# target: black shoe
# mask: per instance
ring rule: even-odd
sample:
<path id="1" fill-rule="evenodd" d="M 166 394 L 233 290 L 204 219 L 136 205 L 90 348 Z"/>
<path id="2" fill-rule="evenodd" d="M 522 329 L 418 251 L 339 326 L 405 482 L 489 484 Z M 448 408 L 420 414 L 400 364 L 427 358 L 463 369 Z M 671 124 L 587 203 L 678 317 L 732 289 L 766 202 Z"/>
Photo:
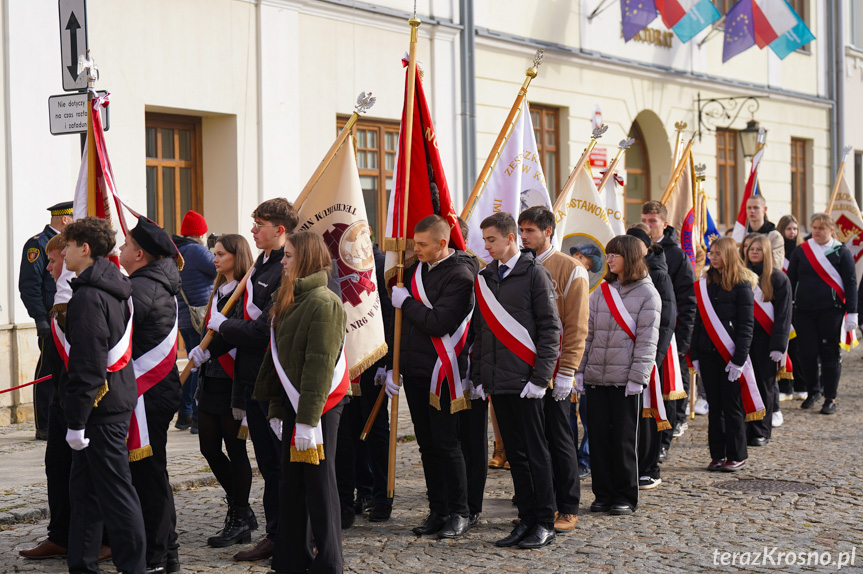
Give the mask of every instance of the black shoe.
<path id="1" fill-rule="evenodd" d="M 822 397 L 821 393 L 817 391 L 809 393 L 807 398 L 803 402 L 801 405 L 801 409 L 810 409 L 814 406 L 818 399 Z"/>
<path id="2" fill-rule="evenodd" d="M 495 542 L 496 547 L 512 547 L 518 545 L 529 533 L 529 527 L 521 521 L 512 531 L 510 535 Z"/>
<path id="3" fill-rule="evenodd" d="M 345 530 L 351 527 L 354 523 L 356 516 L 353 506 L 341 506 L 341 529 Z"/>
<path id="4" fill-rule="evenodd" d="M 356 514 L 362 514 L 368 510 L 373 507 L 373 503 L 371 499 L 366 497 L 360 497 L 358 496 L 354 504 L 354 510 Z"/>
<path id="5" fill-rule="evenodd" d="M 199 432 L 198 424 L 198 420 L 197 418 L 193 418 L 191 422 L 190 433 L 196 436 Z"/>
<path id="6" fill-rule="evenodd" d="M 609 512 L 611 505 L 596 501 L 591 504 L 590 509 L 591 512 L 599 513 L 602 512 Z"/>
<path id="7" fill-rule="evenodd" d="M 167 573 L 175 573 L 180 571 L 180 562 L 178 557 L 173 557 L 169 556 L 166 564 L 165 569 Z"/>
<path id="8" fill-rule="evenodd" d="M 192 418 L 191 414 L 185 414 L 181 413 L 177 415 L 177 420 L 175 424 L 175 428 L 179 430 L 187 430 L 191 428 L 192 422 Z"/>
<path id="9" fill-rule="evenodd" d="M 827 398 L 824 402 L 822 407 L 819 413 L 827 415 L 835 414 L 836 410 L 836 404 L 834 399 Z"/>
<path id="10" fill-rule="evenodd" d="M 523 540 L 518 543 L 518 548 L 529 549 L 533 549 L 540 548 L 549 544 L 554 540 L 556 536 L 553 528 L 547 528 L 543 525 L 537 524 L 531 532 Z"/>
<path id="11" fill-rule="evenodd" d="M 384 522 L 390 519 L 392 511 L 392 505 L 383 503 L 375 504 L 369 514 L 369 522 Z"/>
<path id="12" fill-rule="evenodd" d="M 579 463 L 578 468 L 578 474 L 580 479 L 584 479 L 590 476 L 591 475 L 591 471 L 590 467 L 584 465 Z"/>
<path id="13" fill-rule="evenodd" d="M 471 513 L 469 516 L 469 524 L 471 528 L 477 527 L 479 520 L 480 513 Z"/>
<path id="14" fill-rule="evenodd" d="M 664 447 L 661 447 L 659 451 L 658 460 L 659 463 L 663 463 L 667 460 L 668 456 L 668 449 Z"/>
<path id="15" fill-rule="evenodd" d="M 48 434 L 47 430 L 41 429 L 37 429 L 35 433 L 35 438 L 36 440 L 47 441 L 48 439 Z"/>
<path id="16" fill-rule="evenodd" d="M 766 446 L 769 442 L 767 438 L 763 437 L 754 437 L 749 440 L 747 444 L 752 447 L 757 447 Z"/>
<path id="17" fill-rule="evenodd" d="M 633 513 L 633 508 L 626 504 L 616 504 L 611 506 L 609 513 L 612 515 L 628 515 Z"/>
<path id="18" fill-rule="evenodd" d="M 208 538 L 207 543 L 210 547 L 219 548 L 226 547 L 237 543 L 248 544 L 251 540 L 251 533 L 253 529 L 250 523 L 247 510 L 236 508 L 230 505 L 224 528 L 218 535 Z"/>
<path id="19" fill-rule="evenodd" d="M 454 539 L 463 536 L 470 528 L 470 522 L 469 517 L 453 513 L 449 518 L 445 525 L 438 533 L 438 538 L 445 539 Z"/>
<path id="20" fill-rule="evenodd" d="M 144 570 L 145 574 L 166 574 L 166 570 L 165 567 L 161 566 L 157 566 L 153 567 L 148 567 Z"/>
<path id="21" fill-rule="evenodd" d="M 412 532 L 417 535 L 437 534 L 447 524 L 448 516 L 431 512 L 422 524 L 412 529 Z"/>

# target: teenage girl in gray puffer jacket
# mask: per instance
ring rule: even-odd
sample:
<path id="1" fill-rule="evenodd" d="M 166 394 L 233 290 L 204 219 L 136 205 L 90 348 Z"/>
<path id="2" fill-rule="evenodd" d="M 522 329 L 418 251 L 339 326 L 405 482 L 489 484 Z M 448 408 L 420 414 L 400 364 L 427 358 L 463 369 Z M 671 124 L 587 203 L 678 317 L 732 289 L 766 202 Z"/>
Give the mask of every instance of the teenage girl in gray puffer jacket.
<path id="1" fill-rule="evenodd" d="M 633 236 L 617 236 L 606 247 L 608 269 L 604 280 L 608 283 L 594 290 L 589 301 L 589 328 L 584 355 L 576 377 L 577 383 L 585 389 L 588 397 L 587 422 L 591 456 L 592 484 L 595 500 L 591 507 L 591 512 L 609 512 L 616 515 L 630 514 L 636 509 L 638 497 L 638 470 L 636 450 L 637 427 L 641 412 L 640 394 L 648 384 L 655 361 L 661 309 L 661 300 L 649 277 L 641 252 L 640 241 Z M 625 313 L 608 303 L 615 300 L 625 309 Z M 625 330 L 620 321 L 629 326 Z"/>

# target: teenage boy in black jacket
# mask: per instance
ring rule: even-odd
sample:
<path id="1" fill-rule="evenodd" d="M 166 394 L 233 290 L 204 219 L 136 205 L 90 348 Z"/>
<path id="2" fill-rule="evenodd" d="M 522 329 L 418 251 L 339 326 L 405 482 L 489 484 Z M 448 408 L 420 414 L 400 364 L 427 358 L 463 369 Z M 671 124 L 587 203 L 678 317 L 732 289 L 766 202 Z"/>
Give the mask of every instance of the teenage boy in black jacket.
<path id="1" fill-rule="evenodd" d="M 431 215 L 418 222 L 415 228 L 414 243 L 418 261 L 405 272 L 405 287 L 393 287 L 392 306 L 402 309 L 404 319 L 401 343 L 401 362 L 408 403 L 418 442 L 428 492 L 430 512 L 424 522 L 412 530 L 416 535 L 437 534 L 439 538 L 458 538 L 469 530 L 466 469 L 458 432 L 459 411 L 469 408 L 470 391 L 465 392 L 467 370 L 467 344 L 459 350 L 456 332 L 469 316 L 473 308 L 473 284 L 478 265 L 474 259 L 463 252 L 449 248 L 450 228 L 446 220 L 437 215 Z M 437 362 L 447 359 L 439 356 L 436 346 L 443 348 L 448 338 L 451 342 L 458 361 L 452 368 L 459 371 L 458 378 L 465 387 L 460 388 L 455 381 L 444 380 L 437 395 L 432 388 L 436 383 L 431 376 Z M 399 388 L 388 371 L 385 391 L 391 397 L 398 394 Z M 413 278 L 419 273 L 419 282 Z"/>
<path id="2" fill-rule="evenodd" d="M 292 233 L 298 222 L 298 215 L 292 204 L 283 198 L 274 198 L 261 203 L 252 213 L 254 221 L 251 231 L 257 248 L 263 251 L 256 260 L 253 273 L 248 282 L 242 311 L 244 318 L 227 318 L 219 312 L 212 312 L 207 328 L 218 332 L 222 336 L 213 340 L 210 350 L 215 357 L 236 347 L 235 380 L 243 386 L 245 397 L 245 414 L 259 469 L 265 482 L 263 498 L 267 537 L 251 549 L 234 554 L 234 560 L 253 561 L 271 557 L 278 528 L 279 510 L 279 484 L 282 450 L 281 443 L 270 426 L 267 418 L 269 401 L 252 399 L 252 394 L 259 370 L 269 343 L 269 316 L 273 293 L 279 288 L 283 270 L 281 265 L 287 236 Z M 207 351 L 202 358 L 207 360 L 210 355 Z"/>
<path id="3" fill-rule="evenodd" d="M 145 445 L 141 445 L 140 450 L 130 452 L 132 479 L 141 501 L 147 541 L 146 559 L 148 571 L 159 572 L 161 568 L 173 572 L 179 570 L 178 541 L 174 500 L 167 470 L 167 435 L 170 424 L 180 406 L 182 394 L 176 362 L 176 348 L 178 332 L 176 297 L 180 290 L 180 277 L 176 257 L 179 251 L 162 228 L 144 217 L 139 217 L 137 226 L 132 229 L 120 251 L 119 261 L 131 279 L 134 310 L 132 342 L 132 356 L 138 384 L 148 386 L 143 396 L 151 455 L 144 451 Z"/>
<path id="4" fill-rule="evenodd" d="M 68 427 L 66 439 L 73 451 L 70 485 L 71 517 L 67 562 L 70 572 L 99 572 L 98 559 L 104 523 L 110 533 L 114 563 L 119 571 L 139 573 L 145 570 L 145 535 L 140 503 L 131 479 L 126 442 L 130 418 L 137 399 L 137 389 L 131 359 L 131 342 L 126 336 L 132 319 L 128 302 L 132 289 L 130 280 L 122 275 L 116 265 L 105 258 L 115 246 L 115 234 L 107 220 L 88 217 L 70 224 L 64 231 L 67 243 L 63 253 L 67 268 L 79 275 L 72 283 L 74 294 L 67 307 L 68 379 L 64 392 L 65 410 Z"/>
<path id="5" fill-rule="evenodd" d="M 498 547 L 540 548 L 554 540 L 554 511 L 555 501 L 551 460 L 545 433 L 544 396 L 553 377 L 560 347 L 560 324 L 551 275 L 536 259 L 531 249 L 519 250 L 516 235 L 518 231 L 515 220 L 509 213 L 501 212 L 487 217 L 481 224 L 486 249 L 495 261 L 482 270 L 476 280 L 477 305 L 473 319 L 475 337 L 470 377 L 474 385 L 481 385 L 486 393 L 491 395 L 511 468 L 520 521 L 510 535 L 496 542 Z"/>

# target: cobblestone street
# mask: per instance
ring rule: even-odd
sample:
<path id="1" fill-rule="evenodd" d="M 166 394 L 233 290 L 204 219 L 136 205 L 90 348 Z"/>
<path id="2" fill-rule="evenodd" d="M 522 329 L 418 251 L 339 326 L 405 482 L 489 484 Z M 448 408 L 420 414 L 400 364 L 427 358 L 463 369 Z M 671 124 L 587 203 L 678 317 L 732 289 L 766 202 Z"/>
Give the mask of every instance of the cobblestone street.
<path id="1" fill-rule="evenodd" d="M 416 537 L 409 531 L 425 516 L 424 486 L 416 442 L 409 441 L 399 447 L 395 506 L 390 522 L 374 525 L 359 516 L 355 526 L 345 532 L 343 547 L 347 572 L 496 572 L 686 572 L 713 571 L 742 572 L 836 571 L 841 552 L 849 563 L 842 572 L 863 572 L 863 475 L 859 461 L 863 424 L 863 353 L 859 350 L 845 357 L 838 412 L 834 417 L 799 409 L 800 402 L 782 402 L 785 421 L 767 447 L 751 448 L 748 468 L 736 474 L 710 473 L 703 469 L 709 461 L 707 446 L 707 417 L 698 416 L 683 437 L 675 439 L 658 489 L 642 492 L 637 513 L 622 517 L 591 514 L 588 508 L 593 499 L 589 479 L 582 482 L 581 512 L 577 529 L 540 551 L 497 549 L 492 543 L 509 532 L 515 511 L 510 501 L 513 492 L 507 471 L 490 471 L 481 523 L 462 540 L 450 541 Z M 64 560 L 26 561 L 16 552 L 45 537 L 47 521 L 42 457 L 45 444 L 32 441 L 32 425 L 0 429 L 0 550 L 3 556 L 1 572 L 66 572 Z M 214 485 L 193 436 L 173 429 L 170 435 L 171 473 L 175 486 L 183 572 L 268 572 L 268 563 L 234 563 L 230 557 L 240 548 L 210 549 L 204 541 L 219 528 L 224 515 L 220 489 Z M 811 552 L 832 564 L 786 565 L 787 553 Z M 256 476 L 252 489 L 253 505 L 260 520 L 264 517 L 261 505 L 262 482 Z M 405 404 L 400 422 L 400 435 L 412 435 Z M 13 479 L 22 472 L 30 472 L 32 484 Z M 759 490 L 753 479 L 772 481 Z M 770 558 L 757 557 L 758 566 L 751 562 L 766 549 Z M 784 486 L 807 492 L 779 492 Z M 746 553 L 733 560 L 726 552 Z M 103 570 L 114 572 L 109 563 Z"/>

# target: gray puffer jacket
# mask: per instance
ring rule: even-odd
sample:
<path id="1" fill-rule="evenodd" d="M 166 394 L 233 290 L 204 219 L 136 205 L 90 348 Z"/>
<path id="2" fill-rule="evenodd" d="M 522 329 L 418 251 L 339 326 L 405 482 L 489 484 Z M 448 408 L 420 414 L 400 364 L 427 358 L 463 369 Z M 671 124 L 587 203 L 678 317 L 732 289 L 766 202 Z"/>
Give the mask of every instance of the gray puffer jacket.
<path id="1" fill-rule="evenodd" d="M 635 341 L 619 326 L 612 314 L 600 288 L 594 290 L 589 299 L 589 328 L 584 355 L 579 370 L 584 376 L 584 385 L 623 386 L 629 381 L 646 386 L 649 382 L 651 372 L 655 361 L 661 310 L 661 298 L 648 276 L 640 280 L 622 286 L 617 282 L 611 284 L 611 288 L 619 291 L 624 305 L 636 323 Z"/>

